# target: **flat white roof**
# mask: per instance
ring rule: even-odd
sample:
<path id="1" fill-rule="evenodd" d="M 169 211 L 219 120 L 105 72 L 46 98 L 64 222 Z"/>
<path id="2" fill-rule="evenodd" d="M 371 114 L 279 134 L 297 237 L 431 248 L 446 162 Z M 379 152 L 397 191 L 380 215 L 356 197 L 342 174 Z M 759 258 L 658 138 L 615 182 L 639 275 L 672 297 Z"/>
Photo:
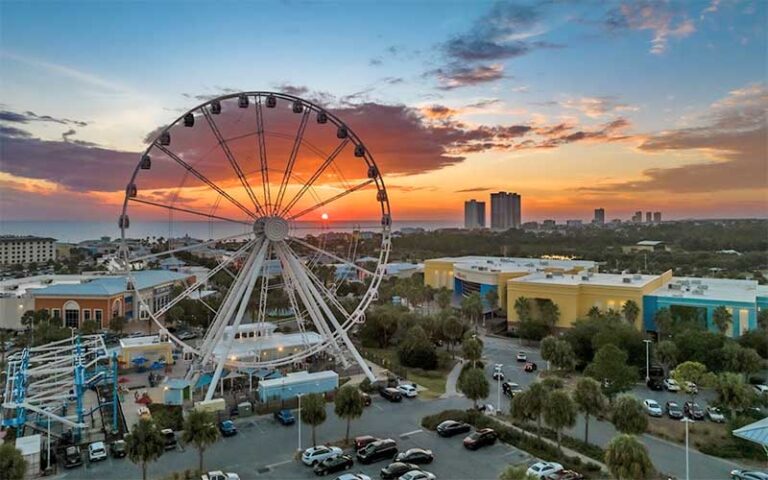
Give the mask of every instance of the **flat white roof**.
<path id="1" fill-rule="evenodd" d="M 259 382 L 260 387 L 266 387 L 279 386 L 311 381 L 316 381 L 328 379 L 338 378 L 338 374 L 330 369 L 325 371 L 322 371 L 310 373 L 306 371 L 303 371 L 288 373 L 285 377 L 263 380 Z"/>
<path id="2" fill-rule="evenodd" d="M 446 257 L 430 259 L 434 261 L 444 261 L 453 262 L 456 267 L 476 271 L 521 272 L 534 272 L 550 268 L 567 270 L 577 267 L 584 269 L 592 269 L 596 266 L 596 262 L 587 260 L 554 259 L 546 258 L 499 257 L 484 256 L 465 256 L 461 257 Z"/>
<path id="3" fill-rule="evenodd" d="M 264 336 L 258 336 L 250 338 L 242 338 L 234 340 L 229 355 L 239 357 L 248 357 L 255 356 L 257 353 L 269 350 L 276 350 L 316 344 L 322 342 L 322 336 L 315 332 L 305 332 L 304 334 L 300 333 L 293 333 L 287 334 L 275 333 Z M 218 356 L 222 355 L 226 347 L 221 343 L 214 348 L 214 355 Z"/>
<path id="4" fill-rule="evenodd" d="M 160 344 L 161 342 L 158 335 L 151 335 L 153 336 L 130 337 L 120 339 L 120 347 L 127 347 L 146 346 L 156 344 Z M 170 340 L 166 340 L 168 341 L 162 343 L 170 343 Z"/>
<path id="5" fill-rule="evenodd" d="M 23 456 L 39 454 L 41 450 L 41 434 L 36 434 L 17 438 L 15 441 L 15 445 L 18 450 L 20 450 Z"/>
<path id="6" fill-rule="evenodd" d="M 757 295 L 764 295 L 764 288 L 759 288 L 757 280 L 722 279 L 679 277 L 673 277 L 669 283 L 653 291 L 649 295 L 664 297 L 695 299 L 714 301 L 755 303 Z"/>
<path id="7" fill-rule="evenodd" d="M 646 285 L 650 282 L 659 278 L 661 275 L 619 274 L 595 273 L 590 275 L 586 273 L 570 274 L 556 275 L 558 274 L 548 274 L 544 272 L 538 272 L 532 274 L 509 280 L 513 282 L 540 283 L 559 285 L 591 285 L 610 286 L 641 287 Z"/>

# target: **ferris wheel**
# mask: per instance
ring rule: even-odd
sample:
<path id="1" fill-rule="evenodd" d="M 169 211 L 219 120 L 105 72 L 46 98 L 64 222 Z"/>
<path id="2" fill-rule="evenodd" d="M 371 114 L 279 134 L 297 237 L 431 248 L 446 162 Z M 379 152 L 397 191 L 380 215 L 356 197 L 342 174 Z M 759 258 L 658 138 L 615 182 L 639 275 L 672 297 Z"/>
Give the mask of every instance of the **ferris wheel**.
<path id="1" fill-rule="evenodd" d="M 206 371 L 214 375 L 205 400 L 209 400 L 224 369 L 269 369 L 300 362 L 317 353 L 330 353 L 345 365 L 355 360 L 370 379 L 374 377 L 347 334 L 352 327 L 363 322 L 365 310 L 375 298 L 385 270 L 391 244 L 391 216 L 388 196 L 379 168 L 360 137 L 338 117 L 313 102 L 288 94 L 272 92 L 244 92 L 224 95 L 191 108 L 168 126 L 154 132 L 128 183 L 119 220 L 122 242 L 122 256 L 133 295 L 133 317 L 143 317 L 164 329 L 164 316 L 183 301 L 204 304 L 210 316 L 203 340 L 195 345 L 169 332 L 169 338 L 195 357 L 187 378 L 194 378 Z M 279 315 L 277 311 L 287 312 L 295 337 L 302 338 L 284 355 L 269 356 L 253 351 L 244 354 L 236 348 L 236 333 L 246 325 L 266 326 Z M 170 296 L 153 297 L 146 289 L 134 265 L 155 266 L 177 258 L 202 262 L 208 267 Z M 359 222 L 335 225 L 333 221 L 362 216 L 376 220 L 365 228 L 374 232 L 366 242 L 369 248 L 364 265 L 347 254 L 358 249 Z M 353 300 L 337 296 L 336 281 L 340 275 L 364 283 L 364 293 Z M 140 240 L 151 232 L 154 237 L 162 231 L 163 242 L 153 243 L 151 252 Z M 328 266 L 334 266 L 336 279 L 328 280 Z M 280 296 L 285 304 L 278 308 L 274 306 Z M 344 228 L 355 229 L 354 234 L 344 235 Z M 266 341 L 268 331 L 256 332 Z M 329 241 L 329 231 L 339 232 Z M 211 281 L 225 279 L 212 288 Z"/>

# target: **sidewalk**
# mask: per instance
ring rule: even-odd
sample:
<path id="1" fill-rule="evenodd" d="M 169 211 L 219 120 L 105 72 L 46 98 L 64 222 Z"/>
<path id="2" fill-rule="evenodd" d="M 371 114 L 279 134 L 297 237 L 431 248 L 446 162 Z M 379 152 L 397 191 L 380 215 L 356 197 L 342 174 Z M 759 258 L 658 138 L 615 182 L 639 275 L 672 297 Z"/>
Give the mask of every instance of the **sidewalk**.
<path id="1" fill-rule="evenodd" d="M 446 379 L 445 393 L 440 396 L 441 399 L 460 396 L 464 395 L 457 390 L 457 382 L 463 366 L 465 362 L 465 360 L 459 357 L 456 357 L 458 361 L 453 368 L 449 374 Z"/>

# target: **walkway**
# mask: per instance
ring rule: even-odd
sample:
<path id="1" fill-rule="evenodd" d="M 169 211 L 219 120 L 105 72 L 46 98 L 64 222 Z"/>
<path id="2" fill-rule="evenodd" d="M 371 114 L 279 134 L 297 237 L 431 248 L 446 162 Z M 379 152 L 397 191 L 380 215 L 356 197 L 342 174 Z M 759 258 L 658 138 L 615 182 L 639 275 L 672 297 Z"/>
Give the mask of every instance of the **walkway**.
<path id="1" fill-rule="evenodd" d="M 446 380 L 445 393 L 440 396 L 441 399 L 460 396 L 464 396 L 462 393 L 458 392 L 457 387 L 458 378 L 460 374 L 465 361 L 462 359 L 457 357 L 458 362 L 454 365 L 453 369 L 449 373 Z"/>

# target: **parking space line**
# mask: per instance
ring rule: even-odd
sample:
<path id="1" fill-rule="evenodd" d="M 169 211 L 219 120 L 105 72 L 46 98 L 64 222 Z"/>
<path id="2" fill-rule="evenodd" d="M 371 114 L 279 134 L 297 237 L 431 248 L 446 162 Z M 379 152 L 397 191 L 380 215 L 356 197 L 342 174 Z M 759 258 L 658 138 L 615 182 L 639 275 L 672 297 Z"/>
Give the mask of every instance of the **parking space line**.
<path id="1" fill-rule="evenodd" d="M 266 466 L 266 468 L 273 469 L 280 466 L 288 464 L 293 462 L 292 458 L 287 460 L 283 461 L 272 464 Z"/>
<path id="2" fill-rule="evenodd" d="M 415 434 L 420 433 L 424 430 L 421 429 L 420 429 L 404 433 L 399 435 L 401 438 Z"/>

